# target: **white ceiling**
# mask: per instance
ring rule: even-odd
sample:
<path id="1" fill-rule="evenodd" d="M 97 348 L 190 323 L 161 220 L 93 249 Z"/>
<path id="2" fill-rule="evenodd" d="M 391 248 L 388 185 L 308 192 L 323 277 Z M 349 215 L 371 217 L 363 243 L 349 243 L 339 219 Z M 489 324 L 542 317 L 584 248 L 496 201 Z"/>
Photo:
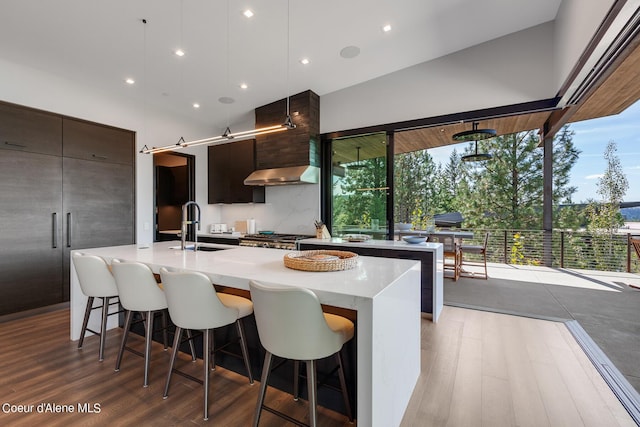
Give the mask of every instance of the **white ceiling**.
<path id="1" fill-rule="evenodd" d="M 2 0 L 0 4 L 0 57 L 88 85 L 128 99 L 142 100 L 146 108 L 159 108 L 222 128 L 236 117 L 251 112 L 254 108 L 308 89 L 322 95 L 554 19 L 562 0 L 291 0 L 289 21 L 286 0 Z M 341 49 L 353 45 L 362 51 L 355 59 L 344 59 L 339 54 Z M 217 100 L 225 95 L 237 101 L 231 105 L 222 104 Z M 187 54 L 180 59 L 172 51 L 181 46 Z M 254 16 L 248 20 L 242 13 L 247 7 L 254 11 Z M 135 78 L 136 84 L 132 86 L 123 83 L 127 77 Z M 312 62 L 305 67 L 298 61 L 306 56 Z M 380 27 L 388 23 L 393 29 L 385 34 Z M 250 85 L 246 91 L 239 88 L 241 81 Z M 199 111 L 192 108 L 193 101 L 201 104 Z"/>

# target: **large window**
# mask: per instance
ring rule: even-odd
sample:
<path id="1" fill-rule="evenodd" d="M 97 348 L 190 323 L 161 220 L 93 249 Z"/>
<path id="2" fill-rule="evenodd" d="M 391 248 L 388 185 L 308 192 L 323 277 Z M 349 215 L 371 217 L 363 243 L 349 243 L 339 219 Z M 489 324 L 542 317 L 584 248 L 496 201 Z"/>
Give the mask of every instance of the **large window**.
<path id="1" fill-rule="evenodd" d="M 387 183 L 387 142 L 385 132 L 332 140 L 331 162 L 332 166 L 331 185 L 331 195 L 332 211 L 331 216 L 332 230 L 333 236 L 341 236 L 347 234 L 372 234 L 374 238 L 383 239 L 387 238 L 387 194 L 389 190 Z"/>

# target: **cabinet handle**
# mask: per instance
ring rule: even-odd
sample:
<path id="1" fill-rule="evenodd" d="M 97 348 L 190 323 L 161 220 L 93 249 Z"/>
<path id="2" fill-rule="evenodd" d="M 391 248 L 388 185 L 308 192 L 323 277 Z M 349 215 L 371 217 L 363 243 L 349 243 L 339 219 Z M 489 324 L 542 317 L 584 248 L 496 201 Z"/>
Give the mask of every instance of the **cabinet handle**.
<path id="1" fill-rule="evenodd" d="M 25 145 L 20 144 L 16 143 L 8 142 L 10 141 L 5 141 L 5 145 L 7 146 L 19 148 L 27 148 L 27 146 Z"/>
<path id="2" fill-rule="evenodd" d="M 58 238 L 57 233 L 57 213 L 55 212 L 53 213 L 52 214 L 52 248 L 57 248 L 57 242 Z"/>
<path id="3" fill-rule="evenodd" d="M 103 156 L 95 155 L 97 154 L 92 154 L 92 156 L 94 159 L 103 160 L 107 160 L 107 157 Z"/>
<path id="4" fill-rule="evenodd" d="M 71 245 L 72 231 L 71 232 L 72 225 L 72 216 L 71 212 L 67 212 L 67 247 L 71 249 Z"/>

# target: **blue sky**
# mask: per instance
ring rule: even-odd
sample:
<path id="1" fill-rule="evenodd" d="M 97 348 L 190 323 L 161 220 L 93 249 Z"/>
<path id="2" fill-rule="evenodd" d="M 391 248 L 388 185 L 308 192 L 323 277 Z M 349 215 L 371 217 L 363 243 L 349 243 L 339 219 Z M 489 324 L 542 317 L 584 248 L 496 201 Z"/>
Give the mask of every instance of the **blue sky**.
<path id="1" fill-rule="evenodd" d="M 573 139 L 574 144 L 581 152 L 578 160 L 571 171 L 571 185 L 576 186 L 578 191 L 572 197 L 573 202 L 577 203 L 592 198 L 598 200 L 596 189 L 598 177 L 603 173 L 606 167 L 606 162 L 603 155 L 606 144 L 611 140 L 615 141 L 617 146 L 617 153 L 629 183 L 629 188 L 625 196 L 624 201 L 640 201 L 640 100 L 626 110 L 617 115 L 570 124 L 570 128 L 575 132 Z M 428 150 L 436 162 L 446 163 L 450 153 L 454 147 L 459 151 L 464 150 L 465 144 L 459 144 L 454 146 L 442 147 Z"/>

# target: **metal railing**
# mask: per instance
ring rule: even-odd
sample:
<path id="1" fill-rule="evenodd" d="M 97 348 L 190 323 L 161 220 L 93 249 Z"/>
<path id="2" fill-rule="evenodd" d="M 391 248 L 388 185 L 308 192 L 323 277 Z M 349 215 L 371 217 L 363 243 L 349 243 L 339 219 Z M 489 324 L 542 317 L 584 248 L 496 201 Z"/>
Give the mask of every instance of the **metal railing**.
<path id="1" fill-rule="evenodd" d="M 633 237 L 640 237 L 631 233 L 608 235 L 587 232 L 565 231 L 552 231 L 551 236 L 551 267 L 612 271 L 618 272 L 622 271 L 640 273 L 640 261 L 629 241 Z M 471 242 L 465 239 L 464 244 L 482 244 L 485 232 L 490 232 L 487 246 L 487 258 L 489 262 L 526 265 L 545 266 L 544 251 L 544 241 L 545 233 L 541 230 L 515 230 L 494 229 L 490 230 L 468 230 L 474 232 L 474 237 Z"/>

